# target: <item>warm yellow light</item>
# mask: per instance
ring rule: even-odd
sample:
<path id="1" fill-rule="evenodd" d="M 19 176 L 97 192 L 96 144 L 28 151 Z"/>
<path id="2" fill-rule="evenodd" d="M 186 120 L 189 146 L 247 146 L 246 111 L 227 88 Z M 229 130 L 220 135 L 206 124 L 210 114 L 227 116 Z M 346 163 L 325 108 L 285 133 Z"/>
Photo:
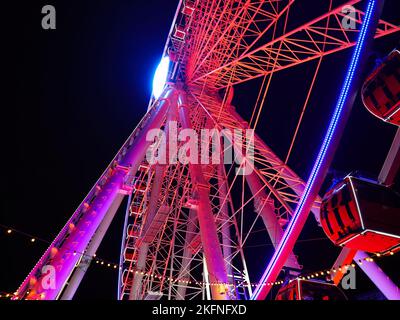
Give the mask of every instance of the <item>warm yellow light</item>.
<path id="1" fill-rule="evenodd" d="M 35 238 L 32 238 L 31 241 L 32 243 L 35 242 Z"/>
<path id="2" fill-rule="evenodd" d="M 11 228 L 10 230 L 9 228 L 7 231 L 8 234 L 11 234 L 12 232 Z"/>

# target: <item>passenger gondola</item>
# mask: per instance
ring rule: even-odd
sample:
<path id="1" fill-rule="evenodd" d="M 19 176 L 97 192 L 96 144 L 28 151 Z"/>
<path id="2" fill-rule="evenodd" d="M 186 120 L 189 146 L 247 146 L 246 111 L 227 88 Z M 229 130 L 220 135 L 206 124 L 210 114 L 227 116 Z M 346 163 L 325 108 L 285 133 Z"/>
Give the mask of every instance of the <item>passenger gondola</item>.
<path id="1" fill-rule="evenodd" d="M 362 99 L 367 110 L 377 117 L 387 122 L 400 126 L 400 53 L 398 50 L 394 50 L 371 74 L 366 80 L 362 89 Z"/>
<path id="2" fill-rule="evenodd" d="M 309 280 L 296 279 L 291 281 L 280 289 L 276 297 L 276 300 L 329 300 L 333 301 L 340 300 L 348 300 L 344 294 L 338 287 L 333 284 L 321 281 Z"/>
<path id="3" fill-rule="evenodd" d="M 322 227 L 328 237 L 335 245 L 344 246 L 353 249 L 361 250 L 374 253 L 385 253 L 391 251 L 396 251 L 400 249 L 400 194 L 396 192 L 391 188 L 374 182 L 369 180 L 347 176 L 344 180 L 332 188 L 325 196 L 322 201 L 320 213 Z"/>

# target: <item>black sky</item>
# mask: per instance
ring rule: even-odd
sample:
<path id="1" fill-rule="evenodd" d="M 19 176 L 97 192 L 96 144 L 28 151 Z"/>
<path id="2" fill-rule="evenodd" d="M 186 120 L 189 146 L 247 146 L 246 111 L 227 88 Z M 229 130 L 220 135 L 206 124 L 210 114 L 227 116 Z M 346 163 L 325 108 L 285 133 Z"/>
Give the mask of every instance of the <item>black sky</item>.
<path id="1" fill-rule="evenodd" d="M 26 231 L 44 239 L 52 240 L 100 175 L 146 111 L 151 89 L 152 77 L 162 52 L 176 6 L 174 1 L 36 1 L 16 1 L 4 9 L 7 44 L 4 48 L 7 73 L 5 95 L 2 105 L 2 157 L 5 180 L 1 203 L 1 223 Z M 3 249 L 2 270 L 0 277 L 1 291 L 13 291 L 26 276 L 48 245 L 38 243 L 30 247 L 28 240 L 17 236 L 8 239 L 1 234 L 0 242 Z M 100 297 L 115 297 L 116 275 L 107 269 L 104 274 L 100 272 L 96 278 L 102 281 L 102 290 L 98 290 L 97 282 L 91 286 L 91 293 Z M 57 29 L 44 31 L 41 27 L 41 7 L 46 4 L 53 4 L 57 11 Z M 116 231 L 110 256 L 104 257 L 117 262 L 120 236 Z"/>
<path id="2" fill-rule="evenodd" d="M 2 180 L 0 224 L 11 226 L 47 240 L 52 240 L 70 216 L 146 111 L 154 69 L 159 61 L 176 7 L 176 1 L 132 0 L 105 1 L 44 1 L 15 1 L 3 9 L 3 61 L 5 70 L 1 111 L 2 127 Z M 315 88 L 290 164 L 306 180 L 318 148 L 344 74 L 350 51 L 327 57 L 321 68 L 321 76 Z M 377 176 L 396 128 L 382 123 L 367 112 L 358 99 L 333 166 L 334 170 L 345 173 L 356 170 L 361 170 L 372 176 Z M 316 64 L 312 63 L 279 73 L 274 80 L 270 100 L 262 115 L 259 133 L 281 157 L 285 156 L 304 96 L 304 88 Z M 11 237 L 0 232 L 0 246 L 2 253 L 0 279 L 0 291 L 14 291 L 47 247 L 44 243 L 29 244 L 29 239 L 16 235 Z M 77 294 L 77 298 L 115 298 L 117 276 L 116 272 L 94 266 L 90 270 Z M 118 215 L 98 254 L 112 261 L 118 261 L 122 215 Z M 302 263 L 311 270 L 322 267 L 316 252 L 328 244 L 300 244 L 299 249 L 305 254 Z M 235 100 L 241 113 L 246 117 L 250 109 L 254 84 L 247 84 L 238 88 Z M 41 27 L 41 7 L 46 4 L 55 5 L 57 12 L 57 29 L 44 31 Z M 398 34 L 376 42 L 374 53 L 383 58 L 398 42 Z M 384 15 L 393 22 L 400 21 L 397 0 L 388 0 Z M 322 235 L 310 227 L 301 234 L 304 239 Z M 387 270 L 399 281 L 399 271 L 387 263 Z M 337 251 L 333 249 L 330 254 L 333 258 Z M 314 13 L 310 4 L 310 17 Z M 292 94 L 286 94 L 289 87 Z"/>

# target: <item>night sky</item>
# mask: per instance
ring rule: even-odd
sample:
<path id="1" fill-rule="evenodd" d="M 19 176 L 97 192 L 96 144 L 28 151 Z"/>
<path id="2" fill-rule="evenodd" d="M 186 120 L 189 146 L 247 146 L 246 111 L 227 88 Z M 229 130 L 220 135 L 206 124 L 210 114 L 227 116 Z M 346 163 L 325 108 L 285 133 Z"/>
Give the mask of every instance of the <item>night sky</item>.
<path id="1" fill-rule="evenodd" d="M 105 1 L 42 1 L 14 1 L 13 5 L 7 4 L 3 10 L 3 62 L 5 71 L 1 111 L 2 173 L 0 212 L 0 224 L 12 227 L 48 241 L 54 238 L 95 182 L 146 111 L 151 89 L 152 76 L 159 61 L 178 1 L 132 0 Z M 388 150 L 396 128 L 375 118 L 366 111 L 358 98 L 326 184 L 335 176 L 358 170 L 376 178 Z M 345 51 L 325 59 L 289 165 L 306 180 L 316 155 L 340 86 L 351 51 Z M 315 67 L 315 61 L 277 74 L 272 83 L 268 106 L 264 108 L 258 133 L 284 159 L 304 100 L 307 83 Z M 0 228 L 0 246 L 2 253 L 0 268 L 0 292 L 14 292 L 49 245 L 43 242 L 30 243 L 29 238 L 15 234 L 8 236 Z M 116 297 L 117 272 L 104 268 L 92 266 L 75 297 L 80 299 L 97 298 L 112 299 Z M 321 263 L 320 252 L 333 246 L 327 240 L 314 243 L 305 241 L 296 247 L 301 253 L 301 262 L 309 271 L 329 267 L 338 251 L 335 247 L 327 253 L 327 260 Z M 111 261 L 118 261 L 122 226 L 122 207 L 97 254 Z M 234 102 L 243 116 L 247 119 L 253 105 L 255 86 L 261 82 L 257 81 L 238 86 Z M 382 58 L 398 44 L 399 34 L 376 41 L 369 68 L 376 57 Z M 53 4 L 57 11 L 57 30 L 43 30 L 41 26 L 41 7 L 46 4 Z M 387 0 L 383 18 L 399 24 L 400 16 L 397 0 Z M 400 284 L 399 257 L 383 262 L 384 269 Z M 321 230 L 315 230 L 311 221 L 300 237 L 306 239 L 324 236 Z M 359 271 L 361 281 L 367 291 L 374 289 Z M 313 16 L 311 1 L 305 1 L 309 16 Z"/>

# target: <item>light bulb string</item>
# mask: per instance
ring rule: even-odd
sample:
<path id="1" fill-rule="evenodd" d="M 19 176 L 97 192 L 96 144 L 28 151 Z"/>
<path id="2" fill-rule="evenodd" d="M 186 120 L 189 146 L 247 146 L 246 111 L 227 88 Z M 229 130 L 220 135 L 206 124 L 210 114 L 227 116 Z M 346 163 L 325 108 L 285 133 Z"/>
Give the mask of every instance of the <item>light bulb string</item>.
<path id="1" fill-rule="evenodd" d="M 152 278 L 153 280 L 168 281 L 180 285 L 195 285 L 200 287 L 209 286 L 237 287 L 239 284 L 203 281 L 187 280 L 187 278 L 177 278 L 164 276 L 150 272 L 130 270 L 126 270 L 131 274 L 138 274 Z M 323 277 L 328 277 L 339 272 L 346 273 L 350 267 L 355 268 L 356 264 L 354 263 L 341 265 L 335 268 L 321 270 L 299 275 L 291 280 L 308 280 L 317 279 Z M 0 227 L 6 230 L 6 235 L 11 235 L 15 233 L 31 239 L 31 242 L 39 241 L 47 244 L 51 242 L 37 237 L 35 237 L 30 234 L 11 227 L 0 224 Z M 90 256 L 83 253 L 78 253 L 84 256 L 90 257 L 98 265 L 113 269 L 124 269 L 121 267 L 118 268 L 118 264 L 99 258 L 96 256 Z M 383 257 L 396 255 L 392 250 L 384 254 L 377 253 L 365 258 L 356 260 L 360 264 L 367 262 L 374 262 L 375 260 Z M 260 285 L 265 286 L 275 286 L 284 284 L 284 279 L 269 283 L 247 283 L 245 280 L 240 283 L 241 286 L 247 286 L 256 287 Z M 18 293 L 2 292 L 0 290 L 0 299 L 5 299 L 18 298 Z"/>
<path id="2" fill-rule="evenodd" d="M 1 224 L 0 223 L 0 228 L 4 229 L 7 236 L 12 236 L 13 234 L 17 234 L 26 238 L 29 238 L 30 242 L 33 243 L 39 242 L 43 243 L 47 245 L 51 245 L 49 244 L 53 243 L 40 237 L 35 236 L 30 233 L 25 232 L 13 227 L 8 226 Z M 72 249 L 68 251 L 72 251 L 74 255 L 78 254 L 84 257 L 86 257 L 92 260 L 97 264 L 103 265 L 108 267 L 109 268 L 117 269 L 118 268 L 118 264 L 106 259 L 99 258 L 96 254 L 92 256 L 85 253 L 86 252 L 80 252 Z"/>

